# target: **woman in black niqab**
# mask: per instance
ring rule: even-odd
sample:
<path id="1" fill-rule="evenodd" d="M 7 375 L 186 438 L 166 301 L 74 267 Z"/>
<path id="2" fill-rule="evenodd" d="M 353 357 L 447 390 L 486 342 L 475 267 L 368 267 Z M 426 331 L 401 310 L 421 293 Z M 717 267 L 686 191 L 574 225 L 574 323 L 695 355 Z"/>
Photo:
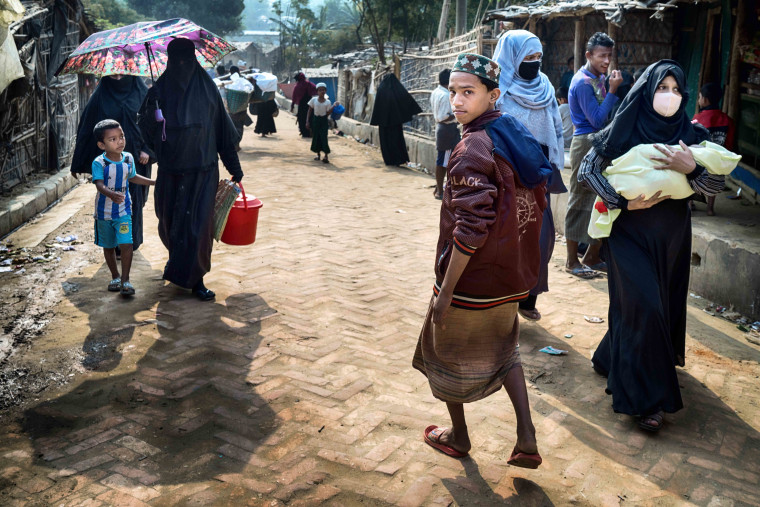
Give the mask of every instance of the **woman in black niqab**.
<path id="1" fill-rule="evenodd" d="M 677 145 L 680 139 L 688 145 L 696 144 L 708 138 L 708 132 L 700 125 L 694 125 L 685 111 L 689 96 L 683 71 L 678 63 L 672 60 L 662 60 L 649 66 L 627 94 L 610 124 L 593 137 L 593 145 L 599 155 L 612 160 L 626 153 L 632 148 L 641 144 L 662 144 Z M 682 98 L 681 104 L 678 111 L 670 117 L 663 116 L 656 112 L 653 106 L 654 95 L 658 87 L 667 76 L 672 76 L 678 85 Z"/>
<path id="2" fill-rule="evenodd" d="M 414 99 L 399 81 L 394 74 L 390 73 L 384 77 L 377 89 L 370 124 L 378 126 L 382 156 L 386 165 L 400 165 L 410 161 L 403 133 L 403 124 L 410 121 L 416 115 L 423 111 Z"/>
<path id="3" fill-rule="evenodd" d="M 94 126 L 99 122 L 106 119 L 113 119 L 120 123 L 124 132 L 126 141 L 125 151 L 131 153 L 134 157 L 137 174 L 147 178 L 151 177 L 150 152 L 137 125 L 137 113 L 148 90 L 141 78 L 132 76 L 107 76 L 102 78 L 84 109 L 78 126 L 76 142 L 71 167 L 72 174 L 90 174 L 93 160 L 104 152 L 97 147 L 93 132 Z M 132 205 L 132 225 L 133 249 L 137 250 L 143 242 L 143 208 L 148 196 L 149 186 L 130 184 L 129 189 Z"/>
<path id="4" fill-rule="evenodd" d="M 243 176 L 236 150 L 239 136 L 226 110 L 216 85 L 196 60 L 194 44 L 187 39 L 176 38 L 168 46 L 168 68 L 148 92 L 141 109 L 139 123 L 148 144 L 155 152 L 159 166 L 154 193 L 159 236 L 170 253 L 163 278 L 181 287 L 191 289 L 202 300 L 214 299 L 215 294 L 204 286 L 203 277 L 211 268 L 211 254 L 213 243 L 213 216 L 215 196 L 219 178 L 218 161 L 220 157 L 234 181 L 240 181 Z M 160 121 L 157 109 L 161 111 L 165 122 Z"/>
<path id="5" fill-rule="evenodd" d="M 607 392 L 611 394 L 613 411 L 638 416 L 639 427 L 649 431 L 658 431 L 663 425 L 665 412 L 672 413 L 684 408 L 675 367 L 685 365 L 686 302 L 689 282 L 691 250 L 691 219 L 688 199 L 672 199 L 655 196 L 646 201 L 641 198 L 629 201 L 618 195 L 602 174 L 612 160 L 641 144 L 676 145 L 681 141 L 691 146 L 707 139 L 707 131 L 699 125 L 692 125 L 685 109 L 688 99 L 684 73 L 676 61 L 664 60 L 650 66 L 629 92 L 611 123 L 594 137 L 593 146 L 582 162 L 578 180 L 591 186 L 609 208 L 620 208 L 620 214 L 602 248 L 608 267 L 609 298 L 608 330 L 592 357 L 593 369 L 607 377 Z M 695 163 L 691 152 L 683 151 L 676 157 L 672 152 L 658 163 L 683 174 L 694 191 L 706 195 L 717 193 L 722 187 L 722 177 L 712 175 Z M 653 104 L 657 93 L 680 94 L 681 102 L 675 113 L 669 116 L 657 112 Z M 674 79 L 678 90 L 671 89 L 668 75 Z M 664 145 L 661 151 L 670 152 Z"/>

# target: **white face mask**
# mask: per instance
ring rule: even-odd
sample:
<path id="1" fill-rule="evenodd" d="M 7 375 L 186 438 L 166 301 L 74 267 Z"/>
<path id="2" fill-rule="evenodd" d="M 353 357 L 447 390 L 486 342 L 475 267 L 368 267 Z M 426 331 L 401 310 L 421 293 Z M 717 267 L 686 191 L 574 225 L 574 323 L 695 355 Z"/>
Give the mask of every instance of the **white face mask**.
<path id="1" fill-rule="evenodd" d="M 665 117 L 672 117 L 678 110 L 682 101 L 682 97 L 670 92 L 664 92 L 654 94 L 653 106 L 654 110 L 659 114 Z"/>

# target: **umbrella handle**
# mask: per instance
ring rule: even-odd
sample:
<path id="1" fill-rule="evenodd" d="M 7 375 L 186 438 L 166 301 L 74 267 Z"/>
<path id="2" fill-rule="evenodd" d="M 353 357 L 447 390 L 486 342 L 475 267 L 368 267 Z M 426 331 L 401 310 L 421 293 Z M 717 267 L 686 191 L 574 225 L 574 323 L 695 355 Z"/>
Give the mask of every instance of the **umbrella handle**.
<path id="1" fill-rule="evenodd" d="M 245 210 L 247 210 L 248 209 L 247 200 L 246 194 L 243 187 L 242 182 L 236 182 L 239 187 L 240 187 L 243 197 Z"/>
<path id="2" fill-rule="evenodd" d="M 151 76 L 152 84 L 155 85 L 155 82 L 152 69 L 151 62 L 152 50 L 149 43 L 145 42 L 144 44 L 146 49 L 146 54 L 148 61 L 148 65 Z M 153 56 L 153 60 L 155 61 L 155 56 Z"/>

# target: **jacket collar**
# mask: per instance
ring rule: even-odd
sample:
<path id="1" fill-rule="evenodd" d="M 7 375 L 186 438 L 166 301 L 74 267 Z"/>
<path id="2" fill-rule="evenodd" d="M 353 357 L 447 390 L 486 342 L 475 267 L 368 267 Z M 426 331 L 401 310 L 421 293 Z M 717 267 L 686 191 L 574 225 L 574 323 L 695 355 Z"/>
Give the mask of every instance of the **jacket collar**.
<path id="1" fill-rule="evenodd" d="M 499 118 L 501 115 L 500 111 L 496 110 L 491 110 L 484 113 L 469 123 L 463 126 L 463 133 L 465 134 L 476 131 L 481 130 L 485 128 L 485 126 Z"/>

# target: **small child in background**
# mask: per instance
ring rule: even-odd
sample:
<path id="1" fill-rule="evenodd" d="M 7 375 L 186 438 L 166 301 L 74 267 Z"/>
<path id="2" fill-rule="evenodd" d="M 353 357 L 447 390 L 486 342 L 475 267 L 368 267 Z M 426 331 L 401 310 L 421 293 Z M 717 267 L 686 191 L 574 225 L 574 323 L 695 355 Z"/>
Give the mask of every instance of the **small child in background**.
<path id="1" fill-rule="evenodd" d="M 312 97 L 308 103 L 309 109 L 307 118 L 306 127 L 312 129 L 312 138 L 311 151 L 317 154 L 314 160 L 321 160 L 321 151 L 325 154 L 322 160 L 326 164 L 330 163 L 328 157 L 330 150 L 328 143 L 328 135 L 329 129 L 328 116 L 332 111 L 334 106 L 339 104 L 339 102 L 331 103 L 326 93 L 327 88 L 325 83 L 319 83 L 316 85 L 317 91 L 317 96 Z"/>
<path id="2" fill-rule="evenodd" d="M 561 87 L 556 91 L 556 96 L 559 106 L 559 110 L 562 121 L 563 131 L 564 149 L 569 150 L 574 131 L 574 128 L 571 117 L 570 107 L 568 103 L 568 87 Z M 569 155 L 564 158 L 569 161 Z"/>
<path id="3" fill-rule="evenodd" d="M 735 150 L 735 123 L 727 114 L 722 112 L 720 108 L 720 103 L 723 93 L 721 86 L 716 83 L 706 83 L 701 87 L 698 97 L 699 112 L 693 117 L 693 121 L 702 125 L 707 128 L 710 133 L 710 141 L 731 150 Z M 707 204 L 707 216 L 715 216 L 714 206 L 715 202 L 715 196 L 711 196 L 704 198 L 700 196 L 694 196 L 698 200 L 705 200 Z M 694 206 L 692 202 L 692 210 Z"/>
<path id="4" fill-rule="evenodd" d="M 131 200 L 128 188 L 128 182 L 141 185 L 155 185 L 155 181 L 137 174 L 133 155 L 123 151 L 125 146 L 125 135 L 119 123 L 111 119 L 106 119 L 96 124 L 93 131 L 99 149 L 105 151 L 92 162 L 92 179 L 98 191 L 95 202 L 95 244 L 103 248 L 106 263 L 111 273 L 112 279 L 107 288 L 112 292 L 119 292 L 124 296 L 131 296 L 135 294 L 135 289 L 129 281 L 133 250 L 131 224 Z M 116 252 L 117 245 L 121 251 L 122 272 L 120 276 L 117 265 Z"/>

